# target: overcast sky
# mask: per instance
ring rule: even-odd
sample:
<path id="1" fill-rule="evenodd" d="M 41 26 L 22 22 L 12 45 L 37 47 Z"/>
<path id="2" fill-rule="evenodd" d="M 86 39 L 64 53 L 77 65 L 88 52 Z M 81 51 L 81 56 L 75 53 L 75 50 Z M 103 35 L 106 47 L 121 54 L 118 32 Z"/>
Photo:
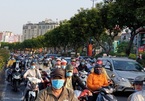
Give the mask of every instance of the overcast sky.
<path id="1" fill-rule="evenodd" d="M 81 8 L 91 8 L 92 6 L 92 0 L 1 0 L 0 5 L 0 32 L 3 31 L 10 31 L 14 33 L 15 34 L 22 34 L 22 29 L 23 25 L 27 23 L 29 21 L 33 23 L 37 23 L 46 19 L 51 19 L 54 21 L 56 21 L 56 19 L 61 20 L 68 19 L 68 20 L 78 12 L 77 10 Z M 104 0 L 94 0 L 95 1 L 95 3 L 103 1 Z"/>

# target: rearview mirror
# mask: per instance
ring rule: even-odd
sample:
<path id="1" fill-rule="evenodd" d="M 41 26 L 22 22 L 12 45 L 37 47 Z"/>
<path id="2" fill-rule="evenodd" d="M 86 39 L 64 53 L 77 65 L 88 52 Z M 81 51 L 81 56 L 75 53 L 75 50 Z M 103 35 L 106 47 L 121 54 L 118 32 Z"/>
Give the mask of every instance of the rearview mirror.
<path id="1" fill-rule="evenodd" d="M 107 65 L 106 64 L 105 69 L 110 69 L 110 67 L 111 66 Z"/>

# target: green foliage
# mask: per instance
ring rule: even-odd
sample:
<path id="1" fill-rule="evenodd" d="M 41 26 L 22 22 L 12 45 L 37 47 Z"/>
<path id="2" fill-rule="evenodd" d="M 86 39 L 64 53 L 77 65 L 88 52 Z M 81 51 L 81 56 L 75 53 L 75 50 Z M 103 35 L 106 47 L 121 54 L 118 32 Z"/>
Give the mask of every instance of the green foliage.
<path id="1" fill-rule="evenodd" d="M 136 60 L 136 56 L 137 58 L 136 54 L 134 54 L 130 53 L 129 58 Z"/>
<path id="2" fill-rule="evenodd" d="M 116 53 L 116 56 L 119 57 L 126 57 L 126 56 L 125 52 L 120 52 L 122 53 Z"/>
<path id="3" fill-rule="evenodd" d="M 128 44 L 128 42 L 121 42 L 117 47 L 117 51 L 118 53 L 125 52 L 126 48 Z"/>
<path id="4" fill-rule="evenodd" d="M 9 51 L 5 49 L 0 49 L 0 71 L 4 65 L 9 57 Z"/>
<path id="5" fill-rule="evenodd" d="M 116 56 L 116 52 L 115 54 L 114 51 L 111 51 L 109 54 L 109 55 L 114 56 Z"/>

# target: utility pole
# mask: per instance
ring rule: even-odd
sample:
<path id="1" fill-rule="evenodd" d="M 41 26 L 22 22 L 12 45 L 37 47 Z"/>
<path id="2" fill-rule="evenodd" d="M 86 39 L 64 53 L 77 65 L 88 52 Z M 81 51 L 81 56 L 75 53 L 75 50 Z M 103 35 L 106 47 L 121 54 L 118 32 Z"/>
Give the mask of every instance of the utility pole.
<path id="1" fill-rule="evenodd" d="M 94 8 L 94 5 L 96 0 L 91 0 L 92 2 L 92 8 Z"/>

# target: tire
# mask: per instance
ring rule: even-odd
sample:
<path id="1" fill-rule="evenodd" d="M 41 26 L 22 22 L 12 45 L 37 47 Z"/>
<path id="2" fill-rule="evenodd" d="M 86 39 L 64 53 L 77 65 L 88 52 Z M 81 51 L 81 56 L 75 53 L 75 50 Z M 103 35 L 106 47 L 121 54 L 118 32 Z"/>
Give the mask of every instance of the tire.
<path id="1" fill-rule="evenodd" d="M 14 79 L 13 83 L 14 91 L 18 92 L 16 91 L 18 91 L 19 81 L 16 80 L 16 82 Z"/>
<path id="2" fill-rule="evenodd" d="M 31 94 L 30 99 L 30 101 L 35 101 L 35 96 L 34 98 Z"/>

